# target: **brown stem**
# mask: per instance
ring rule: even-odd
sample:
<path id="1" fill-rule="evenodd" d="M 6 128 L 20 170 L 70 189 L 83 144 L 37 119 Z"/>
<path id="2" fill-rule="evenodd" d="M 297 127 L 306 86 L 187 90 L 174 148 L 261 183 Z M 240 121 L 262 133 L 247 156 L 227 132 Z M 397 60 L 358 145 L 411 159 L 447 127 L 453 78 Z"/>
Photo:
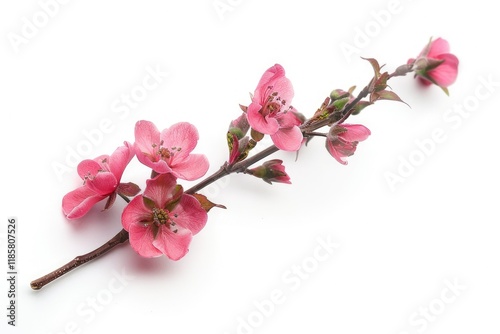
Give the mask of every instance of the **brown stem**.
<path id="1" fill-rule="evenodd" d="M 189 194 L 193 194 L 205 187 L 230 173 L 228 169 L 226 164 L 224 164 L 218 171 L 211 175 L 192 187 L 185 191 L 185 193 Z"/>
<path id="2" fill-rule="evenodd" d="M 106 253 L 112 249 L 116 246 L 128 240 L 129 236 L 128 232 L 123 229 L 111 239 L 103 245 L 89 253 L 76 257 L 71 261 L 61 267 L 42 277 L 35 280 L 30 283 L 32 289 L 39 290 L 47 284 L 76 268 Z"/>
<path id="3" fill-rule="evenodd" d="M 188 194 L 193 194 L 212 183 L 218 180 L 223 177 L 233 173 L 240 173 L 245 172 L 247 168 L 253 164 L 274 153 L 279 150 L 276 146 L 272 145 L 262 151 L 249 158 L 235 164 L 229 165 L 226 163 L 217 171 L 199 183 L 184 192 Z"/>
<path id="4" fill-rule="evenodd" d="M 370 93 L 369 87 L 367 86 L 363 88 L 363 89 L 354 100 L 347 104 L 344 108 L 346 112 L 343 116 L 337 123 L 340 124 L 344 122 L 352 113 L 354 110 L 355 105 Z"/>

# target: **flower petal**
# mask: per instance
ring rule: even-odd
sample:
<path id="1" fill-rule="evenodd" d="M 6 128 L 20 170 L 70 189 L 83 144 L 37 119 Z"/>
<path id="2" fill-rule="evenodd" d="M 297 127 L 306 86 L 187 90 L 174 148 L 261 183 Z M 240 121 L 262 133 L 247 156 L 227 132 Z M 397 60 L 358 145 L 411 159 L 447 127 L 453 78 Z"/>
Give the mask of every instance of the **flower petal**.
<path id="1" fill-rule="evenodd" d="M 77 172 L 82 179 L 84 179 L 89 176 L 93 176 L 97 174 L 102 168 L 100 164 L 97 161 L 89 159 L 85 159 L 78 164 L 77 168 Z"/>
<path id="2" fill-rule="evenodd" d="M 144 152 L 153 152 L 153 144 L 159 146 L 160 142 L 160 133 L 156 126 L 150 121 L 141 120 L 136 123 L 134 132 L 135 136 L 135 144 L 137 144 L 140 150 Z"/>
<path id="3" fill-rule="evenodd" d="M 162 226 L 156 238 L 152 243 L 156 249 L 157 249 L 167 256 L 169 258 L 175 261 L 180 259 L 187 254 L 192 237 L 192 233 L 186 229 L 178 228 L 176 233 L 167 228 Z"/>
<path id="4" fill-rule="evenodd" d="M 285 77 L 285 71 L 283 67 L 279 64 L 275 64 L 266 71 L 261 78 L 258 84 L 254 94 L 253 101 L 258 102 L 261 104 L 265 104 L 266 101 L 271 92 L 278 92 L 281 99 L 286 101 L 288 106 L 288 103 L 292 100 L 294 94 L 293 87 L 289 79 Z M 270 86 L 272 88 L 270 91 Z"/>
<path id="5" fill-rule="evenodd" d="M 340 153 L 337 149 L 336 145 L 333 144 L 332 141 L 331 141 L 327 139 L 325 144 L 326 148 L 332 157 L 333 157 L 340 163 L 344 165 L 347 165 L 347 160 L 345 159 L 345 155 L 340 154 Z"/>
<path id="6" fill-rule="evenodd" d="M 359 141 L 363 141 L 366 140 L 371 133 L 369 129 L 362 125 L 356 124 L 341 124 L 339 126 L 348 130 L 337 135 L 339 137 L 349 142 Z"/>
<path id="7" fill-rule="evenodd" d="M 450 49 L 449 43 L 445 40 L 441 38 L 437 38 L 437 39 L 431 42 L 427 53 L 425 56 L 429 58 L 438 58 L 438 56 L 445 53 L 449 53 Z"/>
<path id="8" fill-rule="evenodd" d="M 205 175 L 209 168 L 209 164 L 208 160 L 206 156 L 202 154 L 191 154 L 182 161 L 172 166 L 172 173 L 177 177 L 189 181 L 195 180 Z"/>
<path id="9" fill-rule="evenodd" d="M 151 228 L 137 223 L 130 225 L 129 230 L 129 240 L 130 244 L 135 251 L 141 256 L 150 258 L 154 257 L 158 257 L 162 255 L 162 252 L 154 246 L 154 237 Z"/>
<path id="10" fill-rule="evenodd" d="M 144 159 L 146 160 L 142 163 L 148 167 L 152 168 L 156 173 L 163 174 L 168 173 L 172 173 L 172 169 L 166 161 L 162 160 L 160 160 L 155 162 L 151 162 L 145 155 L 143 155 Z M 139 152 L 137 156 L 139 159 Z"/>
<path id="11" fill-rule="evenodd" d="M 109 195 L 115 191 L 119 183 L 115 176 L 110 172 L 98 172 L 96 176 L 93 178 L 86 180 L 86 186 L 97 194 L 100 195 L 105 196 Z"/>
<path id="12" fill-rule="evenodd" d="M 153 167 L 151 163 L 159 160 L 157 150 L 160 145 L 160 133 L 156 127 L 152 122 L 141 120 L 136 123 L 134 132 L 135 134 L 134 150 L 137 157 L 140 162 L 149 167 Z"/>
<path id="13" fill-rule="evenodd" d="M 431 77 L 435 81 L 438 86 L 447 87 L 454 83 L 457 77 L 459 60 L 455 55 L 451 54 L 443 54 L 438 57 L 438 59 L 444 59 L 444 62 L 434 69 L 428 72 L 427 75 Z"/>
<path id="14" fill-rule="evenodd" d="M 296 110 L 292 108 L 292 109 L 286 112 L 279 113 L 276 117 L 280 127 L 283 128 L 287 128 L 295 126 L 300 126 L 302 123 L 300 119 L 296 116 Z"/>
<path id="15" fill-rule="evenodd" d="M 197 234 L 205 225 L 207 221 L 208 217 L 207 213 L 202 207 L 199 201 L 193 196 L 188 194 L 184 194 L 181 198 L 180 202 L 172 212 L 174 214 L 178 216 L 174 221 L 175 221 L 177 225 L 187 229 L 191 231 L 193 235 Z"/>
<path id="16" fill-rule="evenodd" d="M 68 193 L 63 197 L 62 202 L 62 206 L 63 212 L 68 219 L 76 219 L 80 218 L 86 214 L 96 203 L 107 197 L 103 196 L 97 194 L 90 189 L 86 186 L 82 186 Z"/>
<path id="17" fill-rule="evenodd" d="M 152 220 L 152 213 L 143 203 L 143 196 L 136 196 L 124 209 L 122 213 L 121 219 L 122 225 L 125 230 L 129 231 L 132 225 L 141 223 L 142 222 L 147 222 Z"/>
<path id="18" fill-rule="evenodd" d="M 248 121 L 251 127 L 255 130 L 264 134 L 273 134 L 277 132 L 279 128 L 279 124 L 276 118 L 264 117 L 260 112 L 262 105 L 252 102 L 248 107 L 247 111 Z"/>
<path id="19" fill-rule="evenodd" d="M 287 151 L 297 151 L 301 146 L 303 140 L 303 136 L 301 131 L 299 127 L 295 126 L 289 128 L 282 128 L 274 134 L 270 136 L 273 142 L 279 149 Z"/>
<path id="20" fill-rule="evenodd" d="M 144 196 L 154 201 L 158 208 L 164 208 L 166 204 L 173 198 L 173 192 L 176 186 L 176 179 L 174 175 L 169 173 L 165 174 L 161 174 L 152 179 L 146 180 L 146 188 L 144 192 Z"/>
<path id="21" fill-rule="evenodd" d="M 181 160 L 188 156 L 191 151 L 196 147 L 199 136 L 198 132 L 195 126 L 189 123 L 185 122 L 181 122 L 173 125 L 169 128 L 162 131 L 160 135 L 160 139 L 164 142 L 162 146 L 170 150 L 175 151 L 172 160 L 172 164 L 176 161 Z M 180 149 L 178 152 L 173 149 Z"/>
<path id="22" fill-rule="evenodd" d="M 126 167 L 130 161 L 131 161 L 135 154 L 133 147 L 133 145 L 125 141 L 124 146 L 118 147 L 115 151 L 109 158 L 109 164 L 110 172 L 113 173 L 118 181 L 119 182 Z"/>

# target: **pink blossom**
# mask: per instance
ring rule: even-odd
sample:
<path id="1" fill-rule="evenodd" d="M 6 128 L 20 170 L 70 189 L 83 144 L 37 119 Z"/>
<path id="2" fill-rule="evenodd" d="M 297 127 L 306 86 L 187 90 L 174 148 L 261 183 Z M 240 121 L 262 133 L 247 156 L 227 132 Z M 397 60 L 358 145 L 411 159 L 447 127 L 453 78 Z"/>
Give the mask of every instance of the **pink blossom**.
<path id="1" fill-rule="evenodd" d="M 160 132 L 152 122 L 142 120 L 137 122 L 135 128 L 135 142 L 134 146 L 138 160 L 145 165 L 151 168 L 159 174 L 170 173 L 179 178 L 186 180 L 194 180 L 204 175 L 210 166 L 205 155 L 201 154 L 191 154 L 197 143 L 199 136 L 196 127 L 189 123 L 185 122 L 178 123 Z"/>
<path id="2" fill-rule="evenodd" d="M 454 83 L 457 77 L 459 61 L 457 57 L 450 53 L 450 47 L 448 42 L 441 38 L 439 38 L 433 41 L 431 40 L 426 47 L 422 50 L 417 59 L 411 59 L 407 62 L 410 64 L 414 64 L 416 76 L 418 76 L 420 82 L 426 85 L 436 84 L 437 85 L 444 89 Z"/>
<path id="3" fill-rule="evenodd" d="M 142 196 L 137 196 L 127 205 L 122 214 L 122 225 L 129 233 L 130 244 L 137 253 L 144 257 L 157 257 L 163 254 L 173 260 L 178 260 L 186 254 L 193 235 L 197 233 L 205 226 L 207 219 L 207 214 L 199 202 L 194 196 L 183 193 L 183 188 L 176 183 L 176 178 L 171 174 L 160 174 L 156 178 L 147 180 L 146 188 Z"/>
<path id="4" fill-rule="evenodd" d="M 248 121 L 252 129 L 261 133 L 270 135 L 273 142 L 279 149 L 290 151 L 295 151 L 299 149 L 303 138 L 302 133 L 299 127 L 301 121 L 296 115 L 296 111 L 290 104 L 294 94 L 293 88 L 289 79 L 285 77 L 285 73 L 284 69 L 281 65 L 277 64 L 267 70 L 260 80 L 252 98 L 252 101 L 247 110 Z"/>
<path id="5" fill-rule="evenodd" d="M 138 190 L 135 185 L 129 184 L 121 184 L 120 181 L 125 168 L 134 156 L 134 151 L 130 143 L 125 142 L 124 146 L 118 147 L 111 156 L 107 155 L 103 155 L 91 160 L 90 159 L 84 160 L 77 166 L 77 172 L 84 181 L 84 185 L 70 192 L 63 197 L 62 204 L 63 211 L 68 219 L 75 219 L 80 218 L 86 214 L 92 207 L 96 203 L 106 198 L 109 199 L 104 209 L 108 209 L 113 203 L 117 193 L 123 193 L 127 195 L 135 195 Z"/>
<path id="6" fill-rule="evenodd" d="M 346 165 L 347 163 L 346 157 L 353 155 L 356 149 L 358 142 L 366 140 L 371 133 L 369 129 L 362 125 L 340 124 L 332 126 L 327 136 L 326 143 L 326 147 L 329 153 L 340 163 Z"/>

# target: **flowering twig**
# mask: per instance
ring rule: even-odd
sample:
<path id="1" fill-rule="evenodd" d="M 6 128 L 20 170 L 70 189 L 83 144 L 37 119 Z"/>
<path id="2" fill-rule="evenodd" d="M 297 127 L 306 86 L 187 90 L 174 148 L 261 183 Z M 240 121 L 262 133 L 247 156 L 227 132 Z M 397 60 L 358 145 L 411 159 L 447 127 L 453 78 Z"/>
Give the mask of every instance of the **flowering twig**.
<path id="1" fill-rule="evenodd" d="M 129 234 L 124 228 L 120 232 L 104 244 L 93 251 L 83 255 L 78 256 L 68 263 L 46 275 L 31 282 L 31 287 L 36 290 L 40 289 L 49 283 L 62 276 L 72 270 L 103 255 L 116 246 L 125 242 L 129 239 Z M 228 175 L 235 173 L 244 173 L 250 166 L 276 152 L 280 149 L 273 144 L 260 152 L 240 162 L 230 165 L 226 163 L 220 167 L 220 169 L 197 184 L 185 191 L 186 194 L 194 194 L 214 182 Z M 302 131 L 305 135 L 313 133 L 313 131 L 326 125 L 333 120 L 329 119 L 316 121 L 302 127 Z M 353 101 L 345 105 L 344 110 L 350 111 L 362 98 L 367 97 L 368 91 L 367 85 L 358 95 Z M 127 197 L 120 195 L 120 196 L 129 201 Z"/>
<path id="2" fill-rule="evenodd" d="M 129 202 L 122 214 L 122 230 L 102 246 L 89 253 L 77 257 L 63 266 L 31 283 L 31 287 L 37 290 L 74 269 L 105 254 L 118 245 L 129 240 L 132 247 L 142 256 L 155 257 L 164 254 L 173 260 L 181 259 L 187 252 L 191 237 L 203 228 L 207 220 L 207 212 L 214 207 L 226 208 L 211 202 L 198 192 L 215 181 L 234 173 L 244 173 L 260 178 L 269 183 L 275 182 L 290 183 L 281 160 L 269 160 L 259 167 L 248 169 L 254 164 L 280 150 L 298 151 L 304 142 L 316 137 L 326 137 L 325 148 L 340 163 L 347 164 L 346 158 L 354 154 L 358 142 L 365 140 L 370 134 L 370 130 L 360 124 L 343 124 L 347 119 L 379 100 L 389 100 L 403 102 L 397 94 L 388 89 L 387 80 L 414 72 L 421 79 L 436 84 L 447 93 L 447 86 L 455 80 L 458 61 L 455 56 L 447 53 L 448 45 L 443 39 L 429 43 L 419 56 L 396 68 L 393 73 L 381 72 L 381 67 L 375 59 L 367 59 L 374 71 L 374 75 L 368 84 L 354 98 L 353 93 L 355 86 L 346 91 L 338 89 L 333 91 L 316 112 L 307 120 L 290 105 L 293 92 L 290 81 L 285 77 L 283 68 L 279 65 L 272 66 L 262 77 L 248 107 L 240 106 L 243 112 L 242 116 L 232 122 L 227 135 L 230 158 L 215 172 L 187 190 L 177 184 L 176 179 L 194 180 L 205 174 L 208 169 L 208 161 L 203 154 L 190 154 L 198 139 L 197 129 L 189 123 L 178 123 L 160 132 L 151 122 L 139 121 L 135 128 L 136 141 L 134 145 L 126 142 L 110 156 L 102 156 L 92 160 L 85 160 L 78 167 L 78 172 L 84 181 L 83 186 L 67 194 L 63 199 L 63 211 L 69 219 L 79 218 L 86 214 L 95 203 L 107 198 L 105 209 L 111 207 L 117 195 Z M 142 195 L 137 195 L 141 190 L 133 183 L 120 183 L 123 170 L 134 155 L 145 165 L 154 169 Z M 265 135 L 269 135 L 274 144 L 253 155 L 248 154 Z M 330 128 L 327 133 L 316 132 L 325 126 Z M 250 136 L 246 135 L 251 128 Z"/>

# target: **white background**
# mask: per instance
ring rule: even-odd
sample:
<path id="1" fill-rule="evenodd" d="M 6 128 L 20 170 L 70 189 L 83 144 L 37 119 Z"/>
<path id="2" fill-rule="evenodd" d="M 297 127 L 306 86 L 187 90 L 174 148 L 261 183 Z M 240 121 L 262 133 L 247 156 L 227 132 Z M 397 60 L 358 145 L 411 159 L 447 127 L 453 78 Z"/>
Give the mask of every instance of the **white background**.
<path id="1" fill-rule="evenodd" d="M 221 0 L 227 11 L 217 12 L 213 0 L 179 1 L 68 1 L 44 17 L 41 1 L 4 1 L 0 4 L 1 62 L 2 221 L 13 215 L 18 218 L 18 326 L 14 332 L 44 334 L 53 333 L 158 332 L 219 334 L 230 333 L 494 333 L 499 331 L 500 292 L 498 207 L 499 171 L 497 138 L 500 73 L 497 50 L 498 17 L 491 1 L 449 3 L 425 0 L 335 2 L 331 1 L 303 1 Z M 197 125 L 201 137 L 195 152 L 207 154 L 213 173 L 227 158 L 225 135 L 229 121 L 240 115 L 238 104 L 246 104 L 262 73 L 276 62 L 283 65 L 295 88 L 294 106 L 309 117 L 333 88 L 363 87 L 373 74 L 369 64 L 358 56 L 377 58 L 390 71 L 418 54 L 431 36 L 446 38 L 460 61 L 458 81 L 450 87 L 449 98 L 437 87 L 422 89 L 411 76 L 390 81 L 391 86 L 412 108 L 396 102 L 379 102 L 348 122 L 365 124 L 373 133 L 344 167 L 328 155 L 321 140 L 314 140 L 299 155 L 279 153 L 273 156 L 284 160 L 293 185 L 268 184 L 246 175 L 234 175 L 201 191 L 229 209 L 210 211 L 207 227 L 194 238 L 187 256 L 176 263 L 165 258 L 143 259 L 126 244 L 37 291 L 30 290 L 29 283 L 77 256 L 98 247 L 121 229 L 120 216 L 123 205 L 120 201 L 108 211 L 100 214 L 103 203 L 80 221 L 67 221 L 61 213 L 61 197 L 81 183 L 73 166 L 67 166 L 68 153 L 86 141 L 85 132 L 95 133 L 103 119 L 113 128 L 95 141 L 83 159 L 111 153 L 125 140 L 133 142 L 133 126 L 138 119 L 152 120 L 161 129 L 181 120 Z M 127 114 L 115 112 L 121 96 L 138 89 L 150 68 L 169 73 Z M 124 174 L 123 181 L 134 181 L 143 188 L 149 170 L 134 160 Z M 332 254 L 321 252 L 321 261 L 312 257 L 322 244 L 317 240 L 332 240 L 340 245 Z M 36 20 L 40 26 L 18 45 L 11 41 L 27 32 L 25 25 Z M 398 174 L 398 167 L 405 176 L 392 189 L 386 179 L 388 173 Z M 6 226 L 0 232 L 1 261 L 6 264 Z M 2 305 L 6 305 L 7 281 L 1 280 Z M 348 44 L 358 50 L 349 56 L 341 51 Z M 2 334 L 7 326 L 6 309 L 2 306 Z M 411 169 L 401 167 L 403 159 L 417 162 Z M 441 133 L 439 143 L 428 144 L 434 132 Z M 56 164 L 67 165 L 60 175 L 53 170 Z M 427 152 L 422 152 L 416 142 L 427 142 Z M 281 293 L 281 298 L 270 305 L 271 295 Z M 454 293 L 447 285 L 459 285 Z M 308 274 L 300 276 L 294 266 Z M 370 33 L 363 40 L 360 30 Z M 464 109 L 463 117 L 453 110 Z M 118 272 L 125 282 L 115 280 Z"/>

